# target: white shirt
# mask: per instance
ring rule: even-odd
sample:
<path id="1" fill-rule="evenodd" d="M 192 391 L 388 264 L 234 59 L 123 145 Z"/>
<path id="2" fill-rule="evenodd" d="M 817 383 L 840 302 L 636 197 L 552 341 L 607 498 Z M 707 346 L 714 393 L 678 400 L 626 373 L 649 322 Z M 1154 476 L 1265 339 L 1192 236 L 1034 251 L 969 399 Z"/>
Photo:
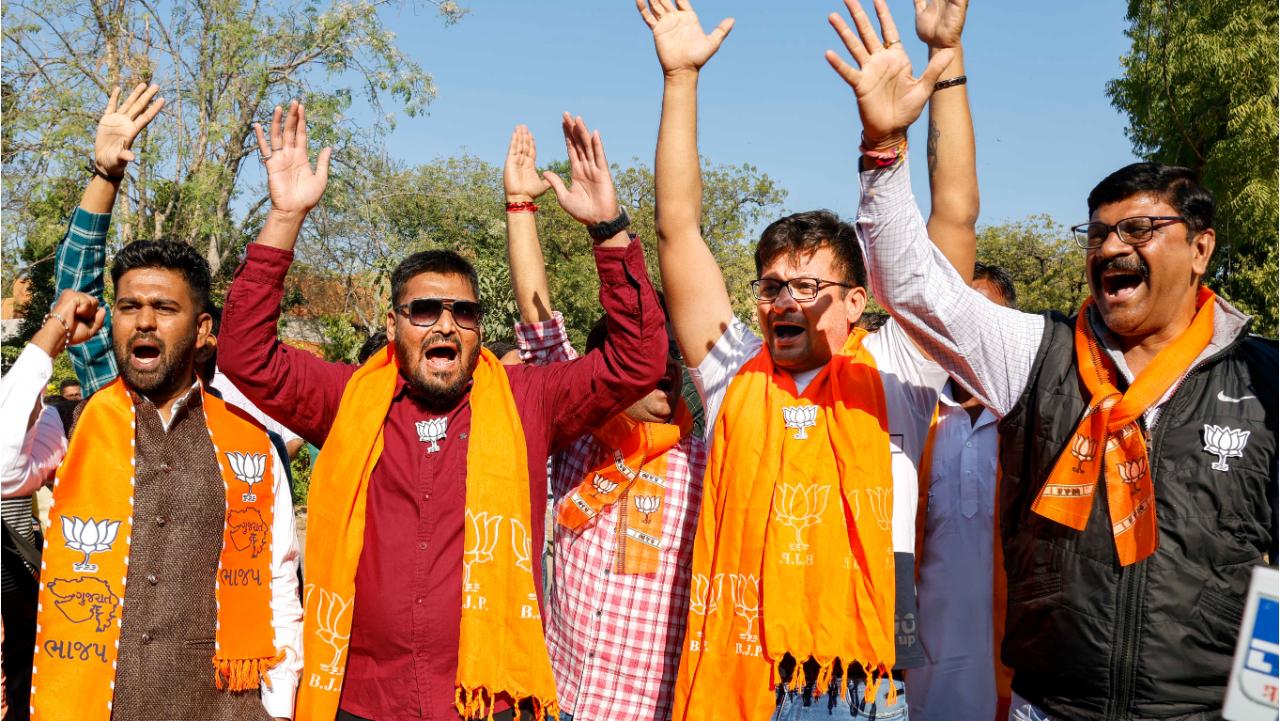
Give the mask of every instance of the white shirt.
<path id="1" fill-rule="evenodd" d="M 920 636 L 928 663 L 910 672 L 910 696 L 912 721 L 963 721 L 994 718 L 997 704 L 993 627 L 994 515 L 998 440 L 996 417 L 985 407 L 975 424 L 966 410 L 953 399 L 953 385 L 948 383 L 941 392 L 929 471 L 928 504 L 918 586 L 920 613 Z"/>
<path id="2" fill-rule="evenodd" d="M 916 509 L 918 503 L 917 468 L 940 388 L 948 378 L 944 370 L 922 354 L 909 340 L 895 321 L 890 320 L 879 331 L 869 334 L 862 343 L 874 358 L 881 377 L 887 404 L 894 490 L 893 515 L 893 545 L 895 552 L 914 554 Z M 705 404 L 707 421 L 705 433 L 708 444 L 712 441 L 718 414 L 729 385 L 742 366 L 759 352 L 764 342 L 736 317 L 700 365 L 689 372 Z"/>
<path id="3" fill-rule="evenodd" d="M 45 409 L 29 431 L 25 426 L 32 408 L 39 402 L 52 374 L 53 361 L 43 350 L 29 343 L 0 383 L 0 484 L 4 497 L 27 495 L 51 478 L 68 450 L 62 420 L 54 408 Z M 299 600 L 297 572 L 299 553 L 290 491 L 281 458 L 272 445 L 274 508 L 272 555 L 272 619 L 275 646 L 286 650 L 285 659 L 266 673 L 271 688 L 264 682 L 261 689 L 263 705 L 270 716 L 292 718 L 296 691 L 302 668 L 302 608 Z M 46 529 L 46 542 L 55 542 Z"/>

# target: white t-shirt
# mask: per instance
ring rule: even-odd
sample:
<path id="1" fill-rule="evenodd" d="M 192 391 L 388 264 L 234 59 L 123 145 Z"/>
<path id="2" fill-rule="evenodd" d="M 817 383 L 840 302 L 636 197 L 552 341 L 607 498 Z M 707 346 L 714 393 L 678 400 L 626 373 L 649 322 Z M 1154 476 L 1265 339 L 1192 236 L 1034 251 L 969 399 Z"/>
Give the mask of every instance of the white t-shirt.
<path id="1" fill-rule="evenodd" d="M 896 320 L 890 319 L 881 329 L 868 335 L 863 344 L 874 358 L 882 380 L 888 410 L 894 492 L 892 536 L 895 552 L 914 554 L 916 513 L 918 502 L 917 469 L 940 390 L 949 377 L 938 364 L 923 355 L 908 338 Z M 723 400 L 731 381 L 745 363 L 759 352 L 764 342 L 736 317 L 699 366 L 688 369 L 706 407 L 706 440 L 710 445 Z M 799 388 L 802 380 L 806 384 L 816 376 L 817 371 L 793 375 Z"/>

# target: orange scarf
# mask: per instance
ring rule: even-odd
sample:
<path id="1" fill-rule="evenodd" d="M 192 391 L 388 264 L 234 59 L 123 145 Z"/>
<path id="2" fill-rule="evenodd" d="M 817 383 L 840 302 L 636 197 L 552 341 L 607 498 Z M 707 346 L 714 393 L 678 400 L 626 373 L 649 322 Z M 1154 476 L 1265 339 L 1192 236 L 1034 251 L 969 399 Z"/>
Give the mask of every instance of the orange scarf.
<path id="1" fill-rule="evenodd" d="M 1074 342 L 1079 375 L 1092 398 L 1066 452 L 1060 456 L 1031 508 L 1037 513 L 1081 532 L 1087 525 L 1099 476 L 1104 480 L 1114 539 L 1121 566 L 1127 566 L 1152 555 L 1158 546 L 1158 534 L 1153 481 L 1150 474 L 1146 438 L 1137 420 L 1180 378 L 1211 341 L 1214 328 L 1214 293 L 1203 286 L 1198 293 L 1196 314 L 1187 330 L 1157 354 L 1123 394 L 1116 388 L 1116 368 L 1098 346 L 1087 317 L 1092 298 L 1085 301 L 1077 317 Z"/>
<path id="2" fill-rule="evenodd" d="M 517 701 L 532 698 L 538 717 L 558 715 L 555 687 L 539 616 L 521 613 L 521 607 L 536 602 L 530 547 L 531 509 L 525 437 L 505 370 L 493 354 L 482 348 L 471 391 L 472 422 L 468 446 L 463 559 L 464 571 L 456 694 L 458 713 L 468 719 L 488 716 L 499 693 Z M 370 476 L 383 449 L 383 428 L 400 372 L 394 354 L 389 347 L 377 353 L 348 381 L 334 422 L 312 476 L 308 499 L 309 527 L 306 553 L 304 615 L 304 670 L 295 718 L 299 721 L 332 721 L 337 712 L 346 663 L 355 593 L 355 575 L 363 544 L 367 492 Z"/>
<path id="3" fill-rule="evenodd" d="M 618 524 L 618 553 L 615 572 L 630 574 L 654 573 L 658 567 L 665 500 L 667 452 L 692 431 L 692 418 L 684 402 L 680 399 L 671 423 L 639 422 L 620 412 L 591 434 L 610 452 L 607 459 L 597 467 L 588 471 L 581 482 L 561 503 L 556 521 L 569 530 L 578 531 L 608 506 L 620 502 Z"/>
<path id="4" fill-rule="evenodd" d="M 876 693 L 873 671 L 886 675 L 894 663 L 894 560 L 891 535 L 893 492 L 885 396 L 873 356 L 861 345 L 866 332 L 858 330 L 800 395 L 790 374 L 775 367 L 766 348 L 749 360 L 730 383 L 715 428 L 694 552 L 689 624 L 676 684 L 675 719 L 769 718 L 776 705 L 774 686 L 782 681 L 778 666 L 788 653 L 801 663 L 812 657 L 820 666 L 816 693 L 826 693 L 837 658 L 849 673 L 860 663 L 869 677 L 868 700 Z"/>
<path id="5" fill-rule="evenodd" d="M 117 379 L 88 400 L 54 483 L 49 532 L 43 554 L 32 696 L 33 718 L 109 720 L 127 579 L 134 485 L 135 404 L 121 379 Z M 251 691 L 266 681 L 265 672 L 284 658 L 284 651 L 275 649 L 271 609 L 271 550 L 274 501 L 271 444 L 264 430 L 201 388 L 204 414 L 226 490 L 226 513 L 215 590 L 218 620 L 212 664 L 217 688 L 233 691 Z"/>

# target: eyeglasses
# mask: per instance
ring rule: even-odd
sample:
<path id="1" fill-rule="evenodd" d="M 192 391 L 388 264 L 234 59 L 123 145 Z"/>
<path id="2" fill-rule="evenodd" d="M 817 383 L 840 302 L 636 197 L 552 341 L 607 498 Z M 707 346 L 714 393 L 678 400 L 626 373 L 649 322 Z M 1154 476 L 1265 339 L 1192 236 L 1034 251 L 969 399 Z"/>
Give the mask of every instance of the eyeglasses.
<path id="1" fill-rule="evenodd" d="M 454 323 L 463 328 L 473 330 L 477 329 L 483 316 L 483 307 L 479 302 L 436 298 L 415 298 L 406 303 L 395 306 L 395 312 L 407 318 L 412 325 L 423 327 L 430 327 L 437 323 L 446 309 L 451 313 Z"/>
<path id="2" fill-rule="evenodd" d="M 1114 230 L 1122 242 L 1132 246 L 1142 245 L 1150 241 L 1155 230 L 1177 222 L 1187 222 L 1186 218 L 1179 216 L 1138 216 L 1123 219 L 1112 225 L 1096 221 L 1074 226 L 1072 230 L 1077 244 L 1084 249 L 1095 249 L 1101 246 Z"/>
<path id="3" fill-rule="evenodd" d="M 751 282 L 751 287 L 757 299 L 764 302 L 774 302 L 785 287 L 795 301 L 802 302 L 813 301 L 821 289 L 831 286 L 837 286 L 848 288 L 854 287 L 844 283 L 809 277 L 801 277 L 783 281 L 778 279 L 768 278 L 757 279 Z"/>

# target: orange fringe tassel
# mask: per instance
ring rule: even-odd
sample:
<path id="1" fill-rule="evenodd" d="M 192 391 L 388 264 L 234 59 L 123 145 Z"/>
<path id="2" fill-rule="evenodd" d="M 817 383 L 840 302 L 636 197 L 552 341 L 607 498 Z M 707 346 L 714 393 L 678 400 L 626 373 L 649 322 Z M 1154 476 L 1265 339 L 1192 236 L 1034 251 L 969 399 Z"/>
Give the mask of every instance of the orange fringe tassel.
<path id="1" fill-rule="evenodd" d="M 275 656 L 251 659 L 224 659 L 216 656 L 211 660 L 215 670 L 215 682 L 218 690 L 229 690 L 234 692 L 255 690 L 265 683 L 270 690 L 271 684 L 266 672 L 281 662 L 285 657 L 285 652 L 282 648 Z"/>
<path id="2" fill-rule="evenodd" d="M 495 710 L 495 696 L 485 688 L 469 689 L 455 687 L 455 708 L 463 719 L 485 719 L 493 721 Z M 559 718 L 560 714 L 557 700 L 546 701 L 536 698 L 532 698 L 534 718 L 540 721 Z M 518 708 L 520 703 L 527 697 L 513 697 L 514 707 Z"/>

